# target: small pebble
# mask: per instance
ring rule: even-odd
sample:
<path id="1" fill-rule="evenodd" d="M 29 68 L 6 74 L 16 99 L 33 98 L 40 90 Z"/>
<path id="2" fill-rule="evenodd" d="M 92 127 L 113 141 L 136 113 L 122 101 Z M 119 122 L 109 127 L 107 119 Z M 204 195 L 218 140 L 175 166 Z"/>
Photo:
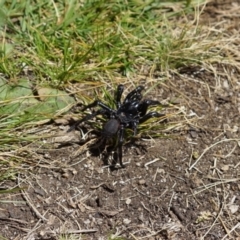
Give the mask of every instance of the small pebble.
<path id="1" fill-rule="evenodd" d="M 147 182 L 143 179 L 141 179 L 140 181 L 139 179 L 139 184 L 142 185 L 143 185 Z"/>
<path id="2" fill-rule="evenodd" d="M 38 188 L 35 188 L 34 191 L 36 193 L 40 195 L 40 196 L 44 196 L 45 194 L 45 193 L 42 189 Z"/>

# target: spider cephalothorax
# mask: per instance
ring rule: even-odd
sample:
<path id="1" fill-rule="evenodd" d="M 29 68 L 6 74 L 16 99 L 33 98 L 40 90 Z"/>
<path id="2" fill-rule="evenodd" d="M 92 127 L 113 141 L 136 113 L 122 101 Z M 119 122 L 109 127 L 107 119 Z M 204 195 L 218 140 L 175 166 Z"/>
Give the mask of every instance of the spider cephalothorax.
<path id="1" fill-rule="evenodd" d="M 124 139 L 124 132 L 126 128 L 132 128 L 135 137 L 138 125 L 153 117 L 159 117 L 164 115 L 154 111 L 146 113 L 150 105 L 156 105 L 160 104 L 159 101 L 149 100 L 148 99 L 142 100 L 142 95 L 141 93 L 144 88 L 143 86 L 139 86 L 128 94 L 125 99 L 121 103 L 121 97 L 124 89 L 123 85 L 118 85 L 115 98 L 116 109 L 112 109 L 105 104 L 98 100 L 97 100 L 83 108 L 82 111 L 85 111 L 86 109 L 98 106 L 102 107 L 93 113 L 86 116 L 82 119 L 77 121 L 74 125 L 74 127 L 78 126 L 81 123 L 89 120 L 100 114 L 104 116 L 109 119 L 104 125 L 102 129 L 102 136 L 106 138 L 112 137 L 117 134 L 117 155 L 121 166 L 124 167 L 122 160 L 122 147 Z"/>

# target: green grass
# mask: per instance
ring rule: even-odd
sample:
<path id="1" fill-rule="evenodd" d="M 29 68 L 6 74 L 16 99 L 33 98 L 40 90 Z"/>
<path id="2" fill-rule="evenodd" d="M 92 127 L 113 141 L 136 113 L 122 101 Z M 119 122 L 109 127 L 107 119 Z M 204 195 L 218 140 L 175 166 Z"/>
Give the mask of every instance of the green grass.
<path id="1" fill-rule="evenodd" d="M 18 148 L 41 137 L 33 134 L 28 131 L 39 124 L 62 114 L 67 111 L 75 101 L 69 94 L 74 94 L 79 101 L 87 104 L 97 97 L 113 106 L 112 92 L 119 83 L 127 85 L 129 91 L 138 84 L 140 79 L 145 79 L 145 85 L 152 89 L 168 79 L 172 72 L 176 73 L 179 67 L 191 65 L 198 65 L 215 62 L 219 49 L 212 40 L 212 34 L 198 26 L 198 20 L 200 13 L 200 4 L 204 4 L 204 0 L 194 1 L 157 1 L 153 0 L 143 1 L 139 0 L 97 1 L 79 1 L 75 0 L 61 1 L 6 0 L 0 2 L 0 73 L 0 137 L 1 151 L 4 161 L 0 159 L 0 166 L 5 170 L 0 180 L 13 176 L 13 169 L 18 168 L 23 160 L 16 157 Z M 141 134 L 145 134 L 152 130 L 157 131 L 162 129 L 162 125 L 157 121 L 150 121 L 138 128 Z M 195 19 L 189 21 L 187 15 L 194 15 L 195 10 Z M 11 157 L 4 157 L 10 151 L 14 151 Z M 154 78 L 153 75 L 156 71 L 160 77 Z M 161 112 L 161 106 L 154 109 Z M 156 133 L 155 138 L 161 134 Z M 10 164 L 13 160 L 14 164 Z"/>
<path id="2" fill-rule="evenodd" d="M 11 80 L 16 79 L 27 67 L 32 73 L 36 84 L 47 84 L 58 88 L 66 86 L 67 82 L 75 81 L 89 84 L 89 82 L 99 82 L 99 74 L 109 76 L 113 81 L 114 71 L 123 75 L 127 75 L 135 71 L 143 64 L 154 64 L 163 71 L 193 62 L 199 62 L 202 57 L 189 50 L 194 40 L 193 33 L 189 35 L 190 25 L 173 26 L 169 19 L 176 15 L 182 14 L 184 9 L 184 0 L 177 12 L 168 13 L 167 9 L 174 8 L 174 2 L 159 3 L 152 1 L 128 1 L 127 5 L 124 1 L 113 1 L 109 3 L 102 1 L 84 1 L 80 3 L 74 0 L 67 2 L 41 1 L 41 3 L 34 3 L 30 1 L 14 1 L 2 2 L 3 11 L 7 17 L 7 27 L 3 27 L 2 54 L 0 69 Z M 178 34 L 173 30 L 179 26 Z"/>

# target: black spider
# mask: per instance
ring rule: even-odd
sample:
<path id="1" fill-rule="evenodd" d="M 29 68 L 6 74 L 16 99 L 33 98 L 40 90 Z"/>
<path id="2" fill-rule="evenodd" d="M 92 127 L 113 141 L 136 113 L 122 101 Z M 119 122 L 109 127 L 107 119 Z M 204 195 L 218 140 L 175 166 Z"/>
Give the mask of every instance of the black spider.
<path id="1" fill-rule="evenodd" d="M 151 112 L 147 113 L 148 107 L 151 105 L 156 105 L 160 104 L 159 101 L 147 100 L 142 100 L 142 95 L 141 93 L 144 88 L 143 86 L 139 86 L 128 94 L 121 104 L 121 97 L 124 90 L 124 86 L 120 84 L 117 88 L 115 99 L 116 106 L 116 110 L 109 107 L 103 103 L 101 101 L 97 100 L 83 108 L 82 111 L 84 111 L 89 108 L 100 106 L 101 108 L 93 113 L 86 116 L 82 119 L 77 121 L 69 130 L 70 131 L 75 128 L 81 123 L 89 120 L 100 114 L 103 115 L 109 119 L 103 127 L 102 132 L 102 137 L 107 138 L 112 137 L 117 134 L 117 154 L 121 167 L 124 167 L 122 160 L 122 147 L 124 139 L 124 132 L 125 128 L 132 128 L 135 136 L 137 132 L 137 128 L 138 124 L 140 124 L 153 117 L 159 117 L 164 115 L 157 112 Z"/>

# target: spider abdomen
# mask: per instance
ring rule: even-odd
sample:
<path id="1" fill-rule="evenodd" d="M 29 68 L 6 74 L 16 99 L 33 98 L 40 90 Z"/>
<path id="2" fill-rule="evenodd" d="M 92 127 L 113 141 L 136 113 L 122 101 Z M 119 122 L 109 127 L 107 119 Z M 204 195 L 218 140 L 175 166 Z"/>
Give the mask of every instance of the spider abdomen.
<path id="1" fill-rule="evenodd" d="M 120 122 L 116 119 L 110 119 L 103 127 L 102 133 L 104 137 L 110 137 L 114 135 L 118 132 L 120 124 Z"/>

